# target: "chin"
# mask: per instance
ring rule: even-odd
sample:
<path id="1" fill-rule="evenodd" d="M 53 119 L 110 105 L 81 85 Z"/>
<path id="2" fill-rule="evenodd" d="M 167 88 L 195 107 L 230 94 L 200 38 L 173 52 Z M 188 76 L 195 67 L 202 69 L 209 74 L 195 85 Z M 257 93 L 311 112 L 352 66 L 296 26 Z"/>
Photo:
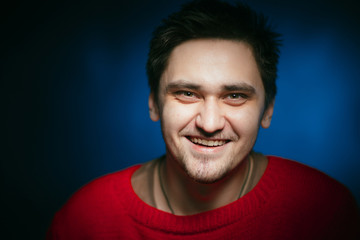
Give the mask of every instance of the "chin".
<path id="1" fill-rule="evenodd" d="M 194 181 L 198 183 L 205 184 L 210 184 L 215 183 L 223 179 L 230 171 L 224 166 L 218 166 L 218 164 L 215 164 L 209 163 L 209 160 L 196 160 L 196 162 L 191 162 L 191 161 L 184 164 L 184 169 L 188 176 Z"/>
<path id="2" fill-rule="evenodd" d="M 212 184 L 216 183 L 222 179 L 224 177 L 219 178 L 209 177 L 203 178 L 205 177 L 199 177 L 197 176 L 193 177 L 189 176 L 193 181 L 201 184 Z"/>

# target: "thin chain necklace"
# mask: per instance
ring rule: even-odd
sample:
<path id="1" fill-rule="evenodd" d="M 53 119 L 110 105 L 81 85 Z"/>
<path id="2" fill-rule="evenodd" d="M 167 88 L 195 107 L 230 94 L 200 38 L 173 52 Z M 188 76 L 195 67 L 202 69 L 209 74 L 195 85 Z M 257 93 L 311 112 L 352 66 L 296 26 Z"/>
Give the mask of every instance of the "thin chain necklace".
<path id="1" fill-rule="evenodd" d="M 246 174 L 245 179 L 241 187 L 240 192 L 237 199 L 239 199 L 242 197 L 246 184 L 247 186 L 252 170 L 253 159 L 250 153 L 249 155 L 248 162 L 248 166 Z M 163 195 L 172 214 L 174 214 L 174 212 L 173 208 L 172 208 L 169 200 L 164 187 L 162 179 L 161 170 L 162 162 L 166 160 L 165 159 L 161 159 L 159 164 L 158 165 L 158 173 L 160 185 Z"/>
<path id="2" fill-rule="evenodd" d="M 174 210 L 172 208 L 169 200 L 166 193 L 163 185 L 161 172 L 160 169 L 161 165 L 162 167 L 162 162 L 167 160 L 164 158 L 163 157 L 160 161 L 160 163 L 158 165 L 158 172 L 160 184 L 163 195 L 164 196 L 167 203 L 168 207 L 170 210 L 172 214 L 174 214 Z"/>
<path id="3" fill-rule="evenodd" d="M 248 157 L 248 164 L 247 164 L 248 166 L 245 178 L 241 188 L 240 191 L 239 195 L 237 199 L 240 199 L 243 195 L 244 189 L 245 191 L 245 186 L 247 186 L 249 180 L 252 172 L 254 171 L 252 171 L 253 159 L 251 153 L 250 153 Z"/>

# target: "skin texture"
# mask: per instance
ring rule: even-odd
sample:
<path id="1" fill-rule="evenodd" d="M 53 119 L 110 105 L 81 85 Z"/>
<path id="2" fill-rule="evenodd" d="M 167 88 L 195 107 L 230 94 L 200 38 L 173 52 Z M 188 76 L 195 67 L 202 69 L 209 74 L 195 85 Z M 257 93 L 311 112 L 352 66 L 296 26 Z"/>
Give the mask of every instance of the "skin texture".
<path id="1" fill-rule="evenodd" d="M 263 117 L 265 93 L 260 74 L 250 48 L 243 43 L 225 40 L 194 40 L 182 44 L 175 48 L 170 57 L 169 64 L 161 79 L 159 95 L 160 106 L 155 107 L 152 97 L 150 97 L 150 108 L 154 110 L 151 118 L 155 121 L 161 119 L 162 129 L 168 152 L 168 158 L 177 161 L 189 176 L 196 181 L 203 183 L 211 183 L 220 180 L 235 168 L 250 152 L 255 142 L 260 124 L 265 128 L 269 127 L 272 111 L 272 105 Z M 201 146 L 190 141 L 191 137 L 211 140 L 226 141 L 224 145 L 216 147 Z M 230 90 L 232 86 L 248 88 L 252 91 L 238 89 L 234 91 Z"/>
<path id="2" fill-rule="evenodd" d="M 236 41 L 213 39 L 199 39 L 185 42 L 176 47 L 171 54 L 167 67 L 161 78 L 159 92 L 159 105 L 156 105 L 152 93 L 149 98 L 150 117 L 154 121 L 161 121 L 162 130 L 167 149 L 164 165 L 159 165 L 167 196 L 176 214 L 187 215 L 209 210 L 225 205 L 237 199 L 246 171 L 248 163 L 247 159 L 256 140 L 259 127 L 269 128 L 273 111 L 273 103 L 265 111 L 264 106 L 265 92 L 257 66 L 250 47 L 244 43 Z M 160 209 L 168 211 L 166 203 L 160 200 L 156 206 Z M 134 179 L 140 179 L 139 174 L 135 175 Z"/>

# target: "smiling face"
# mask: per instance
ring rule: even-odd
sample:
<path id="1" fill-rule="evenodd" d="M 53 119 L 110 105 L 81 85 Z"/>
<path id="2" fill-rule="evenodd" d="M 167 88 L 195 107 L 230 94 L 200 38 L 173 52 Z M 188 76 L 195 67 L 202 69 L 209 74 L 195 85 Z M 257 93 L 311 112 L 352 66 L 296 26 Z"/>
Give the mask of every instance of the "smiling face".
<path id="1" fill-rule="evenodd" d="M 212 183 L 218 181 L 228 174 L 244 160 L 255 143 L 260 124 L 265 128 L 269 127 L 273 110 L 273 103 L 264 111 L 265 94 L 263 84 L 254 58 L 251 49 L 244 43 L 236 41 L 208 39 L 200 39 L 185 42 L 175 48 L 170 56 L 168 65 L 161 78 L 159 90 L 158 105 L 156 105 L 152 93 L 149 98 L 150 116 L 153 121 L 160 120 L 167 151 L 167 159 L 177 163 L 186 174 L 196 181 L 203 183 Z"/>

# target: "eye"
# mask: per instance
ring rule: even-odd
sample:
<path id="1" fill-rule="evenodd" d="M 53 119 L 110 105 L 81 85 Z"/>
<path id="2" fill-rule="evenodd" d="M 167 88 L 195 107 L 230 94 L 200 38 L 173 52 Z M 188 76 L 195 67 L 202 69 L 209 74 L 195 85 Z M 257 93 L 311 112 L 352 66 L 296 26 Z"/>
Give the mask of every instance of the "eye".
<path id="1" fill-rule="evenodd" d="M 187 102 L 189 103 L 198 101 L 199 97 L 194 93 L 190 91 L 186 91 L 186 90 L 184 91 L 183 90 L 175 92 L 175 94 L 176 98 L 180 100 L 180 101 Z"/>
<path id="2" fill-rule="evenodd" d="M 194 93 L 187 91 L 182 91 L 178 94 L 181 94 L 186 97 L 193 97 L 194 95 Z"/>
<path id="3" fill-rule="evenodd" d="M 232 93 L 228 95 L 228 98 L 231 99 L 238 99 L 243 97 L 244 96 L 238 93 Z"/>
<path id="4" fill-rule="evenodd" d="M 232 105 L 240 105 L 247 101 L 248 97 L 246 94 L 240 93 L 230 93 L 224 97 L 224 101 L 229 104 Z"/>

